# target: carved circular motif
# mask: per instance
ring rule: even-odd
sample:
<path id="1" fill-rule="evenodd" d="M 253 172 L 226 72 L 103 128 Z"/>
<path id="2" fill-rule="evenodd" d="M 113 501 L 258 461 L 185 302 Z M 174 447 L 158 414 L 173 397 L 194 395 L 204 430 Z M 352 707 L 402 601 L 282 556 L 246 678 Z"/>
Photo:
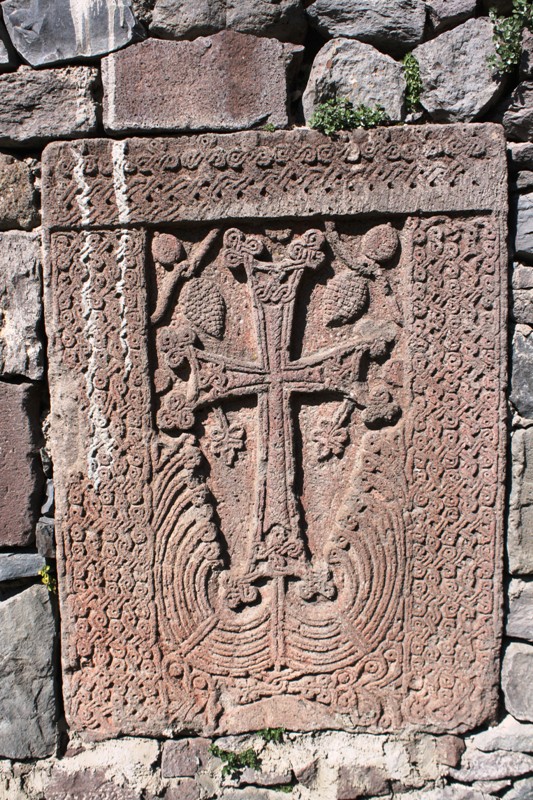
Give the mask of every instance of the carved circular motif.
<path id="1" fill-rule="evenodd" d="M 152 244 L 152 253 L 155 260 L 166 267 L 170 267 L 180 260 L 183 256 L 183 248 L 181 243 L 174 235 L 162 233 L 154 237 Z"/>
<path id="2" fill-rule="evenodd" d="M 393 228 L 391 224 L 387 223 L 373 228 L 366 233 L 362 241 L 362 252 L 369 257 L 381 264 L 388 261 L 393 258 L 398 249 L 399 243 L 399 239 L 397 231 Z"/>

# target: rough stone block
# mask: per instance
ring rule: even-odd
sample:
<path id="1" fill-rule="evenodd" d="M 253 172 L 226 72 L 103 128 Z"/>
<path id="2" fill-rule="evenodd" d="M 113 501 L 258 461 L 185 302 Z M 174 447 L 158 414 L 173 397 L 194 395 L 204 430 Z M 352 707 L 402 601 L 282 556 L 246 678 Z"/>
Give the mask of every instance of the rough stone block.
<path id="1" fill-rule="evenodd" d="M 524 643 L 512 642 L 506 649 L 503 661 L 502 672 L 502 685 L 506 708 L 516 719 L 526 722 L 533 722 L 533 693 L 531 689 L 533 685 L 533 645 Z M 530 756 L 531 762 L 529 769 L 523 771 L 533 771 L 533 756 Z"/>
<path id="2" fill-rule="evenodd" d="M 509 609 L 507 617 L 506 632 L 509 637 L 529 640 L 533 643 L 533 582 L 526 582 L 516 579 L 511 581 L 509 589 Z"/>
<path id="3" fill-rule="evenodd" d="M 167 789 L 164 796 L 164 800 L 199 800 L 200 796 L 200 788 L 196 782 L 189 778 L 183 778 Z"/>
<path id="4" fill-rule="evenodd" d="M 511 309 L 512 317 L 516 323 L 523 325 L 533 326 L 533 290 L 514 290 L 512 296 L 512 305 Z"/>
<path id="5" fill-rule="evenodd" d="M 308 123 L 317 105 L 331 98 L 347 98 L 356 106 L 363 104 L 370 107 L 382 106 L 391 121 L 399 121 L 403 118 L 405 109 L 405 81 L 400 63 L 369 45 L 355 40 L 338 38 L 326 43 L 315 58 L 303 97 L 303 105 L 305 117 Z"/>
<path id="6" fill-rule="evenodd" d="M 162 759 L 162 776 L 166 778 L 185 777 L 193 777 L 199 769 L 205 766 L 209 757 L 209 748 L 212 742 L 208 739 L 198 738 L 173 741 L 168 741 L 163 744 Z"/>
<path id="7" fill-rule="evenodd" d="M 34 70 L 28 67 L 20 67 L 16 72 L 0 75 L 0 146 L 27 145 L 38 144 L 56 138 L 72 138 L 91 133 L 97 128 L 95 91 L 98 72 L 94 67 L 72 66 L 58 69 Z"/>
<path id="8" fill-rule="evenodd" d="M 239 32 L 260 36 L 274 37 L 282 41 L 293 42 L 302 42 L 305 35 L 307 24 L 301 0 L 222 0 L 186 0 L 178 4 L 173 0 L 157 0 L 150 28 L 151 33 L 164 38 L 177 39 L 192 39 L 198 36 L 207 36 L 228 28 Z"/>
<path id="9" fill-rule="evenodd" d="M 56 769 L 52 780 L 46 785 L 46 800 L 139 800 L 140 794 L 136 788 L 125 782 L 119 783 L 107 777 L 104 770 L 86 769 L 71 774 L 66 770 Z M 185 795 L 184 800 L 189 800 Z"/>
<path id="10" fill-rule="evenodd" d="M 517 86 L 506 101 L 504 105 L 504 110 L 502 121 L 507 137 L 511 140 L 522 142 L 527 142 L 533 135 L 533 83 L 525 81 Z"/>
<path id="11" fill-rule="evenodd" d="M 504 79 L 489 66 L 487 59 L 494 51 L 492 23 L 487 19 L 479 18 L 468 20 L 463 24 L 417 47 L 413 52 L 419 63 L 422 88 L 420 103 L 435 121 L 443 122 L 460 121 L 471 121 L 477 119 L 496 103 L 504 88 Z"/>
<path id="12" fill-rule="evenodd" d="M 254 37 L 230 31 L 223 31 L 210 37 L 202 37 L 192 42 L 147 41 L 105 58 L 102 63 L 102 75 L 104 87 L 104 126 L 111 132 L 159 131 L 232 130 L 255 127 L 268 123 L 285 128 L 288 123 L 286 74 L 295 46 L 282 44 L 275 40 Z"/>
<path id="13" fill-rule="evenodd" d="M 328 37 L 343 37 L 354 38 L 373 45 L 384 51 L 396 54 L 409 50 L 422 40 L 426 17 L 425 4 L 419 0 L 367 0 L 355 3 L 342 0 L 317 0 L 307 6 L 307 13 L 311 23 L 319 32 Z"/>
<path id="14" fill-rule="evenodd" d="M 42 586 L 34 586 L 0 603 L 0 636 L 2 643 L 0 654 L 0 756 L 13 759 L 41 758 L 49 755 L 54 751 L 56 739 L 55 718 L 56 714 L 54 686 L 54 647 L 55 625 L 48 591 Z"/>
<path id="15" fill-rule="evenodd" d="M 382 769 L 372 766 L 364 767 L 341 767 L 338 775 L 337 800 L 356 800 L 356 798 L 368 796 L 368 797 L 390 795 L 390 782 L 386 774 Z"/>
<path id="16" fill-rule="evenodd" d="M 38 216 L 35 203 L 35 193 L 32 173 L 29 165 L 24 161 L 0 152 L 0 230 L 15 228 L 21 228 L 27 230 L 38 224 Z"/>
<path id="17" fill-rule="evenodd" d="M 509 163 L 512 171 L 516 172 L 520 170 L 533 170 L 533 142 L 508 142 L 508 151 Z"/>
<path id="18" fill-rule="evenodd" d="M 0 419 L 0 547 L 30 545 L 34 541 L 35 525 L 38 518 L 43 480 L 38 453 L 39 444 L 37 430 L 38 408 L 38 396 L 34 387 L 26 384 L 20 385 L 0 383 L 0 407 L 2 411 Z"/>
<path id="19" fill-rule="evenodd" d="M 40 553 L 0 553 L 0 582 L 18 580 L 31 577 L 36 577 L 41 569 L 45 566 L 45 559 Z"/>
<path id="20" fill-rule="evenodd" d="M 518 195 L 516 210 L 516 221 L 515 250 L 516 257 L 529 262 L 533 261 L 533 193 L 528 193 Z"/>
<path id="21" fill-rule="evenodd" d="M 470 742 L 463 756 L 460 769 L 451 769 L 449 775 L 455 780 L 465 783 L 470 783 L 477 780 L 490 781 L 522 776 L 533 771 L 533 756 L 528 754 L 514 752 L 506 750 L 495 750 L 488 752 L 477 750 L 474 745 Z"/>
<path id="22" fill-rule="evenodd" d="M 533 778 L 527 778 L 515 782 L 512 789 L 504 795 L 505 800 L 530 800 L 533 796 Z"/>
<path id="23" fill-rule="evenodd" d="M 512 484 L 509 508 L 508 540 L 507 545 L 510 571 L 514 574 L 533 574 L 533 429 L 514 430 L 512 437 Z"/>
<path id="24" fill-rule="evenodd" d="M 36 523 L 36 532 L 35 536 L 36 540 L 36 546 L 39 554 L 46 558 L 54 559 L 56 557 L 55 550 L 55 520 L 47 517 L 43 517 Z"/>
<path id="25" fill-rule="evenodd" d="M 508 714 L 499 725 L 481 732 L 472 737 L 471 741 L 475 748 L 487 752 L 498 750 L 512 751 L 528 753 L 533 753 L 533 724 L 521 723 Z"/>
<path id="26" fill-rule="evenodd" d="M 474 16 L 476 11 L 476 0 L 430 0 L 426 3 L 429 13 L 429 19 L 434 33 L 439 33 L 447 29 L 455 26 Z"/>
<path id="27" fill-rule="evenodd" d="M 68 0 L 5 0 L 2 4 L 3 17 L 13 45 L 24 59 L 33 66 L 63 62 L 81 57 L 92 57 L 104 54 L 122 47 L 133 40 L 136 23 L 129 0 L 108 0 L 91 4 L 73 3 Z"/>
<path id="28" fill-rule="evenodd" d="M 18 232 L 0 233 L 0 375 L 17 375 L 36 380 L 43 377 L 43 347 L 41 339 L 42 311 L 41 288 L 40 236 L 36 234 Z"/>
<path id="29" fill-rule="evenodd" d="M 505 408 L 501 390 L 508 340 L 502 324 L 507 283 L 505 145 L 500 125 L 462 125 L 361 129 L 333 139 L 305 130 L 54 144 L 43 154 L 44 223 L 47 230 L 46 320 L 50 346 L 51 430 L 62 596 L 65 706 L 70 726 L 97 735 L 159 735 L 166 730 L 223 735 L 280 726 L 301 730 L 367 728 L 371 733 L 427 727 L 438 733 L 461 732 L 493 718 L 498 706 L 502 536 L 505 481 Z M 406 746 L 395 739 L 386 757 L 400 760 Z M 432 647 L 439 619 L 439 649 Z"/>
<path id="30" fill-rule="evenodd" d="M 519 415 L 525 418 L 533 418 L 533 333 L 525 326 L 518 326 L 515 332 L 512 345 L 512 367 L 510 400 Z"/>
<path id="31" fill-rule="evenodd" d="M 293 774 L 291 769 L 284 769 L 273 770 L 253 769 L 248 767 L 243 770 L 239 780 L 239 785 L 250 785 L 266 787 L 271 787 L 282 786 L 290 784 L 293 778 Z"/>

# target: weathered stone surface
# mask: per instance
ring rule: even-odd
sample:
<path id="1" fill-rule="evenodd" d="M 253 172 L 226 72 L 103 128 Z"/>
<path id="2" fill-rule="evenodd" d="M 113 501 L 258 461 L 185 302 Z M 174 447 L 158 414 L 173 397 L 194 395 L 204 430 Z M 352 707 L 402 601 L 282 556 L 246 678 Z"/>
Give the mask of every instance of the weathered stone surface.
<path id="1" fill-rule="evenodd" d="M 509 99 L 504 103 L 504 110 L 502 121 L 507 137 L 512 140 L 520 141 L 526 142 L 533 137 L 533 83 L 524 81 L 517 86 L 511 94 Z"/>
<path id="2" fill-rule="evenodd" d="M 46 787 L 46 800 L 139 800 L 139 793 L 134 787 L 126 783 L 119 784 L 115 781 L 107 777 L 104 770 L 93 769 L 85 770 L 71 774 L 65 771 L 56 770 L 54 778 Z M 186 794 L 183 800 L 188 800 Z"/>
<path id="3" fill-rule="evenodd" d="M 527 778 L 515 782 L 512 789 L 503 795 L 504 800 L 530 800 L 533 795 L 533 778 Z"/>
<path id="4" fill-rule="evenodd" d="M 529 290 L 513 290 L 511 310 L 512 319 L 519 324 L 533 326 L 533 291 Z"/>
<path id="5" fill-rule="evenodd" d="M 404 105 L 405 83 L 401 64 L 367 44 L 352 39 L 334 39 L 324 45 L 315 58 L 303 97 L 303 105 L 305 117 L 308 123 L 317 105 L 331 98 L 340 97 L 349 99 L 355 106 L 362 104 L 371 107 L 381 105 L 392 122 L 403 119 L 405 109 Z"/>
<path id="6" fill-rule="evenodd" d="M 24 161 L 0 152 L 0 230 L 15 228 L 21 228 L 27 230 L 35 226 L 38 221 L 38 215 L 36 210 L 32 172 L 28 164 Z"/>
<path id="7" fill-rule="evenodd" d="M 533 642 L 533 582 L 526 582 L 516 579 L 511 581 L 508 594 L 509 598 L 509 609 L 507 617 L 506 630 L 507 635 L 512 638 L 527 639 Z"/>
<path id="8" fill-rule="evenodd" d="M 512 437 L 512 484 L 509 513 L 508 538 L 507 546 L 510 572 L 514 574 L 533 574 L 533 433 L 531 429 L 514 431 Z"/>
<path id="9" fill-rule="evenodd" d="M 307 7 L 307 13 L 312 24 L 324 35 L 331 37 L 344 37 L 353 38 L 377 46 L 381 49 L 395 54 L 409 50 L 422 40 L 426 17 L 425 4 L 419 0 L 364 0 L 364 2 L 348 3 L 343 0 L 316 0 Z"/>
<path id="10" fill-rule="evenodd" d="M 41 554 L 35 553 L 0 553 L 0 582 L 16 580 L 31 577 L 35 577 L 45 564 L 45 559 Z"/>
<path id="11" fill-rule="evenodd" d="M 390 791 L 390 783 L 385 772 L 381 769 L 374 766 L 369 766 L 365 768 L 361 767 L 356 768 L 342 767 L 339 771 L 338 777 L 337 800 L 355 800 L 353 798 L 389 795 Z"/>
<path id="12" fill-rule="evenodd" d="M 44 586 L 33 586 L 0 603 L 0 633 L 2 644 L 0 651 L 0 756 L 15 759 L 41 758 L 54 752 L 56 735 L 55 724 L 54 666 L 53 659 L 55 628 L 49 595 Z"/>
<path id="13" fill-rule="evenodd" d="M 199 768 L 204 767 L 207 762 L 209 755 L 210 740 L 202 738 L 177 740 L 163 743 L 162 760 L 162 776 L 166 778 L 185 777 L 193 777 Z"/>
<path id="14" fill-rule="evenodd" d="M 33 66 L 62 62 L 85 56 L 91 57 L 104 54 L 122 47 L 132 41 L 136 24 L 129 0 L 108 0 L 96 3 L 73 3 L 68 0 L 5 0 L 2 4 L 3 17 L 12 42 L 22 57 Z"/>
<path id="15" fill-rule="evenodd" d="M 519 68 L 519 72 L 520 80 L 531 80 L 533 77 L 533 33 L 526 28 L 522 33 L 522 49 Z"/>
<path id="16" fill-rule="evenodd" d="M 519 415 L 526 418 L 533 418 L 533 336 L 527 326 L 520 326 L 515 332 L 513 337 L 512 350 L 511 394 L 510 399 Z"/>
<path id="17" fill-rule="evenodd" d="M 506 649 L 503 661 L 502 672 L 502 685 L 506 708 L 516 719 L 526 722 L 533 722 L 533 693 L 530 689 L 533 685 L 533 645 L 524 643 L 512 642 Z M 533 756 L 530 756 L 531 764 L 528 771 L 533 771 Z"/>
<path id="18" fill-rule="evenodd" d="M 40 235 L 18 232 L 0 233 L 0 375 L 21 375 L 35 380 L 43 377 L 43 348 L 41 340 L 41 319 L 42 315 L 40 257 Z"/>
<path id="19" fill-rule="evenodd" d="M 225 28 L 226 16 L 226 0 L 184 0 L 178 4 L 173 0 L 157 0 L 153 11 L 150 29 L 151 33 L 164 38 L 179 39 L 192 39 L 199 36 L 208 36 L 218 32 Z"/>
<path id="20" fill-rule="evenodd" d="M 253 769 L 248 767 L 243 770 L 239 780 L 239 785 L 253 785 L 267 787 L 283 786 L 291 783 L 293 777 L 293 773 L 291 769 L 271 771 L 260 769 Z"/>
<path id="21" fill-rule="evenodd" d="M 517 172 L 520 170 L 533 170 L 533 142 L 508 142 L 508 155 L 509 165 L 512 172 Z"/>
<path id="22" fill-rule="evenodd" d="M 43 479 L 38 457 L 37 423 L 38 417 L 38 398 L 34 387 L 26 384 L 20 385 L 0 383 L 0 405 L 2 412 L 0 419 L 0 547 L 30 545 L 34 538 L 35 523 L 38 517 Z"/>
<path id="23" fill-rule="evenodd" d="M 522 171 L 517 174 L 515 179 L 511 181 L 510 186 L 511 191 L 515 191 L 522 192 L 527 191 L 533 189 L 533 171 Z"/>
<path id="24" fill-rule="evenodd" d="M 56 138 L 72 138 L 93 132 L 96 127 L 96 106 L 95 95 L 97 72 L 96 68 L 83 66 L 70 67 L 37 71 L 27 67 L 20 67 L 16 72 L 0 75 L 0 146 L 9 146 L 19 144 L 36 144 Z"/>
<path id="25" fill-rule="evenodd" d="M 530 193 L 520 194 L 517 199 L 516 210 L 516 231 L 514 241 L 516 259 L 533 262 L 533 192 Z"/>
<path id="26" fill-rule="evenodd" d="M 494 727 L 475 735 L 471 740 L 473 745 L 479 750 L 490 752 L 496 750 L 503 750 L 530 753 L 533 753 L 533 724 L 521 723 L 508 714 L 500 724 Z"/>
<path id="27" fill-rule="evenodd" d="M 484 752 L 476 749 L 470 742 L 461 761 L 461 769 L 452 769 L 449 774 L 455 780 L 463 782 L 472 782 L 478 780 L 490 781 L 523 775 L 533 771 L 533 756 L 528 754 L 513 752 L 506 750 L 494 750 L 490 752 Z"/>
<path id="28" fill-rule="evenodd" d="M 307 27 L 307 21 L 301 0 L 257 0 L 227 0 L 227 16 L 226 21 L 227 27 L 234 30 L 259 36 L 269 36 L 274 37 L 282 41 L 299 43 L 303 41 Z"/>
<path id="29" fill-rule="evenodd" d="M 211 37 L 202 37 L 190 42 L 147 41 L 105 58 L 102 62 L 102 75 L 104 87 L 104 124 L 107 130 L 117 132 L 152 130 L 170 131 L 217 130 L 236 130 L 270 123 L 280 128 L 288 125 L 286 73 L 295 46 L 230 31 L 223 31 Z M 132 80 L 132 75 L 138 75 L 138 81 Z"/>
<path id="30" fill-rule="evenodd" d="M 449 28 L 459 24 L 474 16 L 476 11 L 476 0 L 430 0 L 426 3 L 429 13 L 429 19 L 434 33 L 438 33 Z"/>
<path id="31" fill-rule="evenodd" d="M 168 730 L 218 734 L 285 726 L 298 730 L 367 728 L 372 731 L 430 726 L 440 732 L 460 731 L 492 718 L 497 707 L 500 614 L 499 593 L 505 440 L 501 388 L 506 338 L 501 326 L 505 289 L 505 144 L 497 126 L 430 126 L 354 132 L 332 140 L 310 131 L 241 134 L 52 145 L 44 155 L 45 226 L 60 216 L 62 231 L 49 231 L 46 311 L 50 345 L 51 431 L 62 586 L 66 705 L 69 725 L 97 733 L 160 734 Z M 447 620 L 438 630 L 445 660 L 432 647 L 436 619 Z M 83 196 L 76 192 L 79 173 L 86 179 Z M 407 585 L 414 604 L 403 604 Z"/>
<path id="32" fill-rule="evenodd" d="M 37 522 L 35 535 L 36 541 L 36 546 L 39 554 L 47 558 L 55 558 L 55 522 L 53 518 L 43 517 Z"/>
<path id="33" fill-rule="evenodd" d="M 497 101 L 504 88 L 504 79 L 493 71 L 487 62 L 488 57 L 494 53 L 492 24 L 487 18 L 470 19 L 463 24 L 417 47 L 413 52 L 419 63 L 422 86 L 420 102 L 435 121 L 445 122 L 477 119 Z"/>
<path id="34" fill-rule="evenodd" d="M 533 289 L 533 266 L 519 264 L 515 264 L 512 273 L 512 283 L 513 291 L 518 290 L 526 290 Z"/>
<path id="35" fill-rule="evenodd" d="M 206 36 L 218 32 L 226 27 L 239 32 L 262 36 L 272 37 L 289 42 L 303 42 L 307 25 L 301 0 L 222 0 L 186 0 L 178 4 L 173 0 L 157 0 L 150 30 L 158 36 L 175 39 L 192 39 L 198 36 Z"/>
<path id="36" fill-rule="evenodd" d="M 429 789 L 423 789 L 411 792 L 395 794 L 394 800 L 492 800 L 493 795 L 488 795 L 485 791 L 476 789 L 469 786 L 458 784 L 454 784 L 441 788 Z"/>
<path id="37" fill-rule="evenodd" d="M 0 19 L 0 70 L 1 72 L 15 69 L 19 61 L 8 35 L 2 19 Z"/>
<path id="38" fill-rule="evenodd" d="M 185 778 L 179 780 L 174 786 L 174 784 L 165 791 L 164 800 L 199 800 L 200 796 L 200 789 L 197 783 L 193 780 L 189 778 Z"/>

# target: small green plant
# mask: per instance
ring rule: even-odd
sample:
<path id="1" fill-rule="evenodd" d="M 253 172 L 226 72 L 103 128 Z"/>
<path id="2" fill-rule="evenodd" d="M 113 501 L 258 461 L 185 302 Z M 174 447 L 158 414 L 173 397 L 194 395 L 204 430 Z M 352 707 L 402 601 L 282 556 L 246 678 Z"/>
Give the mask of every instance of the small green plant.
<path id="1" fill-rule="evenodd" d="M 282 793 L 288 794 L 292 792 L 294 785 L 289 783 L 286 784 L 283 784 L 273 787 L 275 792 L 276 791 Z"/>
<path id="2" fill-rule="evenodd" d="M 267 728 L 257 731 L 258 735 L 266 742 L 268 743 L 272 742 L 276 744 L 281 744 L 283 741 L 285 729 L 281 727 L 277 728 Z"/>
<path id="3" fill-rule="evenodd" d="M 210 753 L 223 761 L 222 776 L 229 776 L 233 778 L 239 777 L 243 769 L 248 767 L 252 769 L 259 769 L 261 765 L 261 760 L 258 754 L 251 748 L 238 752 L 224 750 L 213 744 L 210 748 Z"/>
<path id="4" fill-rule="evenodd" d="M 266 123 L 266 124 L 262 126 L 262 130 L 268 132 L 274 132 L 277 130 L 276 126 L 272 123 Z"/>
<path id="5" fill-rule="evenodd" d="M 496 53 L 488 58 L 489 64 L 501 73 L 510 73 L 519 64 L 522 50 L 522 34 L 525 28 L 531 29 L 533 22 L 533 0 L 513 0 L 513 7 L 511 13 L 508 17 L 501 16 L 492 8 L 489 13 L 493 28 L 493 37 Z"/>
<path id="6" fill-rule="evenodd" d="M 408 112 L 413 112 L 418 109 L 422 87 L 419 64 L 416 58 L 412 53 L 408 53 L 402 60 L 403 71 L 406 83 L 406 102 Z"/>
<path id="7" fill-rule="evenodd" d="M 361 104 L 356 107 L 346 98 L 340 99 L 330 99 L 318 106 L 312 116 L 309 122 L 310 127 L 320 131 L 330 136 L 335 133 L 342 130 L 351 130 L 355 128 L 371 128 L 386 124 L 390 121 L 383 107 L 378 105 L 374 109 Z"/>
<path id="8" fill-rule="evenodd" d="M 57 593 L 57 580 L 55 574 L 49 565 L 45 565 L 38 573 L 41 578 L 42 584 L 47 588 L 49 592 L 53 593 Z"/>

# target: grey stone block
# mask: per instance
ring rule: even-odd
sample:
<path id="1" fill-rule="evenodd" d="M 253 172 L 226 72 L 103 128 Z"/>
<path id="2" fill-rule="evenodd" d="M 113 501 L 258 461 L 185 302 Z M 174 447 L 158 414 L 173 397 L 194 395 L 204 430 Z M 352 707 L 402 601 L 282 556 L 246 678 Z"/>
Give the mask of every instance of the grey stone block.
<path id="1" fill-rule="evenodd" d="M 533 261 L 533 193 L 527 193 L 518 196 L 516 208 L 515 254 L 518 259 L 529 261 Z"/>
<path id="2" fill-rule="evenodd" d="M 55 559 L 55 522 L 53 518 L 43 517 L 37 522 L 35 536 L 37 549 L 40 555 L 46 558 Z"/>
<path id="3" fill-rule="evenodd" d="M 517 86 L 511 94 L 509 98 L 505 103 L 502 121 L 506 134 L 509 139 L 521 142 L 527 142 L 533 135 L 533 83 L 524 81 Z"/>
<path id="4" fill-rule="evenodd" d="M 0 636 L 2 643 L 0 650 L 0 756 L 13 759 L 41 758 L 49 755 L 54 751 L 56 740 L 55 716 L 54 667 L 53 660 L 55 627 L 49 595 L 43 586 L 33 586 L 28 589 L 0 603 Z"/>
<path id="5" fill-rule="evenodd" d="M 429 13 L 429 20 L 435 34 L 447 29 L 455 26 L 474 16 L 476 11 L 476 0 L 430 0 L 426 3 Z"/>
<path id="6" fill-rule="evenodd" d="M 108 53 L 130 43 L 135 35 L 136 23 L 129 0 L 103 0 L 87 3 L 64 0 L 4 0 L 2 6 L 5 23 L 13 44 L 22 57 L 33 66 L 64 62 L 81 57 L 92 57 Z"/>
<path id="7" fill-rule="evenodd" d="M 486 752 L 491 752 L 497 750 L 504 750 L 518 752 L 533 753 L 533 724 L 523 723 L 508 715 L 497 725 L 473 736 L 471 740 L 472 744 L 479 750 Z"/>
<path id="8" fill-rule="evenodd" d="M 503 795 L 504 800 L 531 800 L 533 797 L 533 778 L 527 778 L 515 782 L 511 790 L 507 792 Z"/>
<path id="9" fill-rule="evenodd" d="M 477 119 L 496 103 L 504 88 L 504 79 L 493 71 L 486 60 L 494 53 L 493 32 L 492 25 L 487 18 L 469 19 L 463 24 L 417 47 L 413 52 L 419 63 L 422 83 L 421 104 L 436 122 L 469 121 Z"/>
<path id="10" fill-rule="evenodd" d="M 77 137 L 96 131 L 96 105 L 95 94 L 98 71 L 93 67 L 71 66 L 64 68 L 37 70 L 21 66 L 16 72 L 0 75 L 0 146 L 10 146 L 18 144 L 37 144 L 56 138 L 70 138 Z"/>
<path id="11" fill-rule="evenodd" d="M 315 59 L 303 97 L 303 107 L 306 120 L 308 123 L 317 106 L 331 98 L 347 98 L 356 106 L 363 104 L 370 107 L 381 105 L 389 118 L 393 121 L 400 121 L 404 116 L 405 81 L 400 63 L 371 46 L 352 39 L 338 38 L 326 43 Z"/>
<path id="12" fill-rule="evenodd" d="M 0 553 L 0 582 L 10 581 L 37 576 L 39 572 L 45 565 L 45 559 L 40 553 Z"/>
<path id="13" fill-rule="evenodd" d="M 514 574 L 533 574 L 533 429 L 529 428 L 525 430 L 517 430 L 513 433 L 512 442 L 512 483 L 510 501 L 507 545 L 510 571 Z"/>
<path id="14" fill-rule="evenodd" d="M 528 754 L 514 752 L 506 750 L 494 750 L 490 752 L 485 752 L 478 750 L 471 743 L 467 748 L 463 756 L 460 769 L 451 769 L 449 774 L 454 780 L 466 783 L 470 783 L 476 780 L 499 780 L 527 774 L 533 770 L 533 756 Z"/>
<path id="15" fill-rule="evenodd" d="M 533 581 L 527 582 L 515 579 L 511 581 L 509 589 L 509 610 L 506 625 L 506 632 L 509 637 L 528 640 L 533 643 Z"/>
<path id="16" fill-rule="evenodd" d="M 16 232 L 0 233 L 0 375 L 20 375 L 35 380 L 41 379 L 43 375 L 43 345 L 41 339 L 41 320 L 42 316 L 40 238 L 39 234 Z"/>
<path id="17" fill-rule="evenodd" d="M 405 52 L 420 42 L 423 36 L 426 14 L 424 3 L 419 0 L 363 0 L 357 3 L 344 0 L 316 0 L 306 8 L 311 23 L 322 34 L 329 37 L 347 37 L 371 44 L 393 54 Z"/>
<path id="18" fill-rule="evenodd" d="M 511 391 L 510 400 L 519 415 L 529 419 L 533 419 L 533 335 L 527 330 L 526 326 L 519 326 L 514 334 L 512 348 L 512 360 Z"/>
<path id="19" fill-rule="evenodd" d="M 502 685 L 505 701 L 505 707 L 516 719 L 526 722 L 533 722 L 533 645 L 519 642 L 512 642 L 507 648 L 504 656 L 502 668 Z M 533 757 L 528 771 L 533 772 Z"/>
<path id="20" fill-rule="evenodd" d="M 533 170 L 533 142 L 508 142 L 508 154 L 510 167 L 513 171 L 526 170 Z"/>

